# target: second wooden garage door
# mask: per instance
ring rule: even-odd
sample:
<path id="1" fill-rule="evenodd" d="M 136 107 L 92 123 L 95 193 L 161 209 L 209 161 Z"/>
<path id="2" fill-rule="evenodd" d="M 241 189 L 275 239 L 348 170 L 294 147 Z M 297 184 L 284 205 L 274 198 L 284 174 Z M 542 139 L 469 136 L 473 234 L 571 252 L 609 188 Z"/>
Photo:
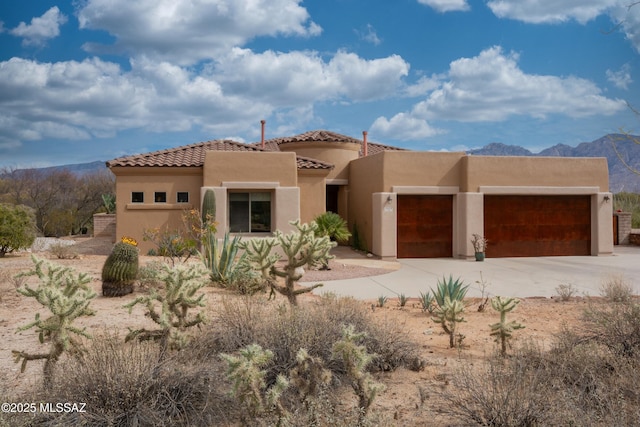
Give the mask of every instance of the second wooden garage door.
<path id="1" fill-rule="evenodd" d="M 484 196 L 484 219 L 485 237 L 490 241 L 486 253 L 486 257 L 591 255 L 591 219 L 590 196 Z"/>
<path id="2" fill-rule="evenodd" d="M 421 258 L 452 257 L 453 215 L 453 197 L 449 195 L 399 195 L 397 203 L 397 257 L 402 258 Z"/>

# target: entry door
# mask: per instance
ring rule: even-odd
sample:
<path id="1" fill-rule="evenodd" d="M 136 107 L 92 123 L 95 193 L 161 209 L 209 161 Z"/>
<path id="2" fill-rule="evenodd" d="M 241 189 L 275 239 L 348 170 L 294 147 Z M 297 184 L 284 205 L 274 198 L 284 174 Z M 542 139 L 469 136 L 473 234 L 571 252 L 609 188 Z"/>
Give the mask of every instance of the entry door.
<path id="1" fill-rule="evenodd" d="M 397 204 L 397 258 L 429 258 L 452 257 L 453 247 L 453 195 L 398 195 Z"/>

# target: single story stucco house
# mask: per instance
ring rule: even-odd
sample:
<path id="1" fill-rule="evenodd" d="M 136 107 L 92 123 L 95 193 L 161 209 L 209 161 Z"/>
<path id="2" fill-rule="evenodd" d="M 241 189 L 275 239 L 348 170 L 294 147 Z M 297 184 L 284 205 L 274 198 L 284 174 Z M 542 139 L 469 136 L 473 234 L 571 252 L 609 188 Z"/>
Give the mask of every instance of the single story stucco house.
<path id="1" fill-rule="evenodd" d="M 115 233 L 136 238 L 145 252 L 151 243 L 142 241 L 143 229 L 158 227 L 180 228 L 182 210 L 199 209 L 206 189 L 215 191 L 219 237 L 227 231 L 253 237 L 267 236 L 275 230 L 290 231 L 289 221 L 299 219 L 307 223 L 325 211 L 334 211 L 346 219 L 352 232 L 357 228 L 369 251 L 382 258 L 431 257 L 471 258 L 475 254 L 470 241 L 474 233 L 484 236 L 490 241 L 486 257 L 579 255 L 605 255 L 613 252 L 612 207 L 606 158 L 562 158 L 473 156 L 460 152 L 432 152 L 412 151 L 367 141 L 366 131 L 362 140 L 319 129 L 294 136 L 271 139 L 249 144 L 225 140 L 208 141 L 149 153 L 118 158 L 106 163 L 116 178 L 117 219 Z"/>

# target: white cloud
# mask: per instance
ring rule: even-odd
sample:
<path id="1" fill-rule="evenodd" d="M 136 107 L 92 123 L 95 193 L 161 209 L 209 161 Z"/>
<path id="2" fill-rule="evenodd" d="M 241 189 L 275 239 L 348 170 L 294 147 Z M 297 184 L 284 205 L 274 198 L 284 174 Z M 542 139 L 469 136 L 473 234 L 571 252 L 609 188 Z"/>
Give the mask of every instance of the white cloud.
<path id="1" fill-rule="evenodd" d="M 278 115 L 289 114 L 286 120 L 290 126 L 293 122 L 301 127 L 314 120 L 313 105 L 321 101 L 356 102 L 384 98 L 394 94 L 408 72 L 409 65 L 397 55 L 368 61 L 352 53 L 340 52 L 326 60 L 313 52 L 276 53 L 269 51 L 258 55 L 249 50 L 236 48 L 215 63 L 210 63 L 198 72 L 190 68 L 141 56 L 130 61 L 131 70 L 124 70 L 117 64 L 95 58 L 82 61 L 65 61 L 51 64 L 18 58 L 0 62 L 0 116 L 8 121 L 6 126 L 0 127 L 0 141 L 37 140 L 49 138 L 72 139 L 95 137 L 111 137 L 124 130 L 139 129 L 155 132 L 178 132 L 196 129 L 215 134 L 234 134 L 251 131 L 259 119 L 271 116 L 276 111 Z"/>
<path id="2" fill-rule="evenodd" d="M 286 53 L 268 51 L 258 54 L 246 49 L 235 48 L 229 55 L 219 59 L 214 68 L 210 71 L 221 84 L 230 91 L 255 99 L 259 99 L 281 106 L 301 105 L 324 100 L 337 100 L 344 97 L 351 101 L 364 101 L 383 98 L 394 94 L 401 84 L 401 79 L 408 74 L 409 66 L 401 57 L 394 55 L 385 58 L 366 60 L 353 53 L 339 51 L 327 62 L 315 52 L 303 52 L 297 51 Z"/>
<path id="3" fill-rule="evenodd" d="M 629 85 L 633 82 L 630 72 L 631 68 L 630 68 L 629 64 L 624 64 L 619 71 L 613 71 L 609 69 L 606 70 L 607 79 L 617 87 L 621 89 L 627 90 Z"/>
<path id="4" fill-rule="evenodd" d="M 640 53 L 640 4 L 635 3 L 629 3 L 625 2 L 614 8 L 610 13 L 610 15 L 614 21 L 619 22 L 621 28 L 624 32 L 627 38 L 635 48 L 638 53 Z"/>
<path id="5" fill-rule="evenodd" d="M 470 6 L 468 5 L 467 0 L 418 0 L 419 3 L 426 5 L 442 13 L 446 12 L 457 11 L 466 11 L 470 10 Z"/>
<path id="6" fill-rule="evenodd" d="M 380 45 L 382 41 L 378 36 L 376 30 L 371 24 L 367 24 L 366 30 L 362 31 L 356 31 L 356 33 L 360 39 L 361 39 L 376 46 Z"/>
<path id="7" fill-rule="evenodd" d="M 561 1 L 555 0 L 490 0 L 487 5 L 497 17 L 517 20 L 534 24 L 560 23 L 573 20 L 581 24 L 585 24 L 601 15 L 608 15 L 613 21 L 619 25 L 639 53 L 640 51 L 640 4 L 625 0 L 565 0 Z"/>
<path id="8" fill-rule="evenodd" d="M 487 4 L 494 14 L 501 18 L 508 18 L 530 23 L 556 23 L 568 21 L 573 19 L 583 24 L 595 18 L 617 3 L 619 3 L 619 0 L 565 0 L 561 1 L 555 0 L 491 0 Z"/>
<path id="9" fill-rule="evenodd" d="M 375 120 L 370 129 L 371 134 L 377 138 L 390 138 L 398 140 L 416 140 L 423 139 L 445 132 L 441 130 L 431 127 L 426 120 L 418 118 L 406 113 L 398 113 L 390 119 L 383 117 L 379 117 Z"/>
<path id="10" fill-rule="evenodd" d="M 87 0 L 78 12 L 80 28 L 105 30 L 116 38 L 115 48 L 134 55 L 142 53 L 152 58 L 186 64 L 195 63 L 203 59 L 211 59 L 235 46 L 241 46 L 255 37 L 280 35 L 309 37 L 320 34 L 321 28 L 311 20 L 306 9 L 299 4 L 302 0 L 196 0 L 181 2 L 173 0 Z M 84 46 L 88 50 L 97 52 L 108 47 L 93 44 Z"/>
<path id="11" fill-rule="evenodd" d="M 30 24 L 22 22 L 15 28 L 9 31 L 12 35 L 23 38 L 23 45 L 42 45 L 49 39 L 57 37 L 60 33 L 60 26 L 67 22 L 67 17 L 61 13 L 58 6 L 52 7 L 40 17 L 36 17 L 32 19 Z"/>
<path id="12" fill-rule="evenodd" d="M 459 59 L 451 63 L 446 82 L 428 96 L 426 100 L 414 106 L 413 115 L 427 119 L 454 120 L 471 122 L 494 121 L 502 121 L 513 115 L 522 115 L 543 118 L 550 114 L 560 114 L 575 118 L 593 115 L 609 115 L 626 108 L 623 100 L 607 98 L 601 94 L 601 90 L 591 81 L 575 77 L 560 78 L 556 76 L 527 74 L 518 67 L 518 55 L 512 53 L 506 56 L 498 46 L 483 51 L 476 57 Z"/>

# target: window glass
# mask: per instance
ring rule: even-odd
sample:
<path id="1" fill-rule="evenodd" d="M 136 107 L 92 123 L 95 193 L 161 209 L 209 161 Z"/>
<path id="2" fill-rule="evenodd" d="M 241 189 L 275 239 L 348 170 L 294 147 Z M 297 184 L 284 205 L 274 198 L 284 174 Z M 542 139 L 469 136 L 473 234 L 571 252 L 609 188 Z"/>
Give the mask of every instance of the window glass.
<path id="1" fill-rule="evenodd" d="M 133 203 L 143 203 L 144 201 L 144 193 L 142 192 L 132 192 L 131 201 Z"/>
<path id="2" fill-rule="evenodd" d="M 167 199 L 166 198 L 166 192 L 155 192 L 154 198 L 154 202 L 157 203 L 166 203 Z"/>
<path id="3" fill-rule="evenodd" d="M 187 192 L 177 192 L 177 203 L 188 203 L 189 201 L 189 193 Z"/>
<path id="4" fill-rule="evenodd" d="M 265 192 L 256 192 L 254 193 L 229 193 L 229 226 L 231 232 L 271 232 L 271 193 Z"/>

